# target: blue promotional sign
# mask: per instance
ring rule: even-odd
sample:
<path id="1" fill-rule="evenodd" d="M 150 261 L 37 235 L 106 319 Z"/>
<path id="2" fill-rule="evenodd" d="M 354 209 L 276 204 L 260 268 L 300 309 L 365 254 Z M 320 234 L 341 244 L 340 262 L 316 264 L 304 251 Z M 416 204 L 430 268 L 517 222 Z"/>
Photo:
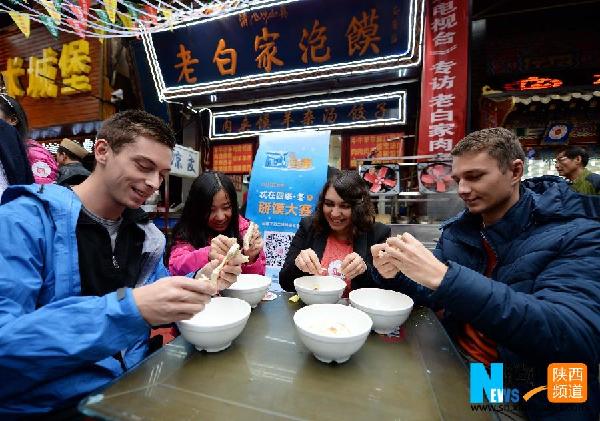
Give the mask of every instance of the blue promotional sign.
<path id="1" fill-rule="evenodd" d="M 265 134 L 260 136 L 259 146 L 252 170 L 248 196 L 247 217 L 259 226 L 265 242 L 265 252 L 267 260 L 267 274 L 274 282 L 278 282 L 278 273 L 284 262 L 289 246 L 302 218 L 313 214 L 318 201 L 318 195 L 326 180 L 327 172 L 330 131 L 304 131 L 302 132 Z"/>
<path id="2" fill-rule="evenodd" d="M 315 0 L 289 1 L 274 2 L 271 7 L 250 9 L 246 12 L 200 22 L 190 26 L 145 36 L 143 40 L 160 95 L 165 99 L 266 86 L 283 82 L 294 82 L 413 66 L 420 62 L 420 43 L 422 35 L 423 0 Z"/>
<path id="3" fill-rule="evenodd" d="M 327 95 L 327 99 L 307 101 L 302 103 L 293 103 L 267 107 L 233 111 L 213 112 L 211 123 L 211 137 L 215 139 L 228 139 L 252 136 L 263 133 L 282 131 L 314 129 L 337 129 L 366 126 L 370 127 L 394 124 L 405 124 L 406 91 L 402 90 L 383 94 L 363 95 Z"/>

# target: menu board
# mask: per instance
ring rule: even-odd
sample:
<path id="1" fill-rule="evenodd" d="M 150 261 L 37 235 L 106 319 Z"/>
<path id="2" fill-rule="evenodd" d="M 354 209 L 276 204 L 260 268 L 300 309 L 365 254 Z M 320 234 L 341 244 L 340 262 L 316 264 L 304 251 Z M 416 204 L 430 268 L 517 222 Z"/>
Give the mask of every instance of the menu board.
<path id="1" fill-rule="evenodd" d="M 400 132 L 396 133 L 388 133 L 372 135 L 356 135 L 350 137 L 350 164 L 351 168 L 357 168 L 357 164 L 356 160 L 366 158 L 376 149 L 376 154 L 371 157 L 376 158 L 395 157 L 404 156 L 404 144 L 403 139 L 404 133 Z M 377 161 L 377 163 L 383 163 L 389 161 Z M 392 160 L 388 162 L 394 162 L 398 160 Z"/>
<path id="2" fill-rule="evenodd" d="M 212 169 L 215 171 L 219 171 L 225 173 L 237 173 L 246 174 L 251 172 L 253 156 L 253 143 L 242 143 L 244 144 L 228 145 L 216 145 L 212 147 Z"/>

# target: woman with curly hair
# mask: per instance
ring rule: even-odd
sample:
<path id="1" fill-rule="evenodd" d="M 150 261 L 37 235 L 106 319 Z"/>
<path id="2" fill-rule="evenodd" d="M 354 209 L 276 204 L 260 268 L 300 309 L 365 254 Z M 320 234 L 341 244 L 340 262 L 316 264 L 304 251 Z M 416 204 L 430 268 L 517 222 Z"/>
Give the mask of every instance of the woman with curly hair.
<path id="1" fill-rule="evenodd" d="M 371 246 L 385 241 L 391 234 L 391 228 L 375 221 L 375 211 L 365 183 L 356 171 L 340 171 L 331 177 L 325 184 L 321 192 L 314 216 L 302 219 L 300 226 L 293 239 L 279 275 L 279 281 L 282 288 L 288 291 L 294 291 L 293 279 L 307 275 L 322 275 L 327 274 L 344 278 L 348 286 L 342 296 L 346 297 L 350 290 L 376 286 L 371 277 L 372 257 L 370 251 Z"/>
<path id="2" fill-rule="evenodd" d="M 250 233 L 246 246 L 243 240 L 250 227 L 250 221 L 239 215 L 236 191 L 233 182 L 225 174 L 218 172 L 204 172 L 193 183 L 183 209 L 181 218 L 173 230 L 173 244 L 169 253 L 168 264 L 170 272 L 174 275 L 184 275 L 197 270 L 201 268 L 213 259 L 221 259 L 227 254 L 232 240 L 237 240 L 243 254 L 249 258 L 249 262 L 242 265 L 242 273 L 265 275 L 266 259 L 263 250 L 263 241 L 257 228 Z"/>

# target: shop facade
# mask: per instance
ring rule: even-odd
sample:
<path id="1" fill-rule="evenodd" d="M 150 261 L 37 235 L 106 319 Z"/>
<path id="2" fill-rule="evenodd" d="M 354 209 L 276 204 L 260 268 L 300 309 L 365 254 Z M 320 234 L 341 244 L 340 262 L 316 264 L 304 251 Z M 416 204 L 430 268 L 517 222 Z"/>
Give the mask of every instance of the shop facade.
<path id="1" fill-rule="evenodd" d="M 19 101 L 28 116 L 31 137 L 55 153 L 61 140 L 66 137 L 77 141 L 89 150 L 93 145 L 93 141 L 103 119 L 107 118 L 115 112 L 115 107 L 110 103 L 111 89 L 107 75 L 107 47 L 96 39 L 82 39 L 73 34 L 61 33 L 54 38 L 43 25 L 33 24 L 28 39 L 15 25 L 3 29 L 0 38 L 0 65 L 6 93 Z"/>
<path id="2" fill-rule="evenodd" d="M 525 178 L 544 175 L 557 175 L 554 162 L 559 150 L 570 145 L 581 146 L 588 150 L 590 158 L 587 168 L 593 172 L 600 172 L 600 53 L 597 47 L 600 31 L 596 23 L 600 13 L 596 5 L 572 5 L 565 3 L 554 8 L 540 7 L 534 10 L 500 9 L 474 16 L 473 29 L 474 46 L 471 53 L 473 63 L 472 82 L 472 97 L 474 128 L 503 126 L 515 132 L 527 154 Z"/>
<path id="3" fill-rule="evenodd" d="M 235 180 L 242 201 L 261 135 L 276 132 L 282 133 L 308 129 L 330 130 L 329 166 L 340 169 L 357 169 L 368 182 L 379 211 L 381 220 L 388 223 L 403 222 L 436 222 L 450 216 L 442 213 L 433 220 L 427 217 L 428 204 L 449 196 L 451 184 L 423 178 L 427 185 L 418 181 L 423 167 L 419 167 L 417 159 L 403 159 L 417 154 L 419 119 L 424 107 L 421 100 L 423 55 L 422 42 L 425 25 L 425 0 L 320 2 L 307 0 L 300 2 L 285 2 L 167 32 L 145 35 L 143 41 L 159 99 L 184 105 L 198 122 L 184 131 L 183 144 L 201 150 L 203 168 L 225 172 Z M 454 43 L 466 48 L 468 12 L 461 3 L 457 22 L 457 7 L 431 8 L 432 48 L 455 50 Z M 450 104 L 456 116 L 452 121 L 452 112 L 441 115 L 444 109 L 431 110 L 428 102 L 424 113 L 435 112 L 433 126 L 449 116 L 456 140 L 428 137 L 422 142 L 434 146 L 425 153 L 429 156 L 446 155 L 465 130 L 465 106 L 458 102 Z M 464 30 L 465 43 L 451 32 L 458 22 Z M 462 70 L 466 86 L 466 64 Z M 465 91 L 457 81 L 457 91 Z"/>

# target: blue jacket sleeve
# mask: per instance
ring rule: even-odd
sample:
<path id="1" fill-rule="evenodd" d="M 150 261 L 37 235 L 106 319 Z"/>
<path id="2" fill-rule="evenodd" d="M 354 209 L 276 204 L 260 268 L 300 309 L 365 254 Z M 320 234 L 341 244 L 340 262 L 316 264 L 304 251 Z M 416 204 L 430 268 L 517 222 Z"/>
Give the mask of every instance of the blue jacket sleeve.
<path id="1" fill-rule="evenodd" d="M 0 336 L 0 371 L 5 379 L 14 379 L 10 382 L 0 382 L 0 402 L 5 397 L 25 392 L 36 385 L 62 376 L 78 368 L 111 356 L 131 345 L 148 331 L 149 327 L 140 314 L 135 304 L 131 290 L 127 290 L 124 298 L 119 300 L 114 292 L 101 297 L 76 296 L 55 300 L 37 309 L 37 299 L 43 283 L 53 282 L 54 274 L 48 273 L 47 264 L 49 243 L 53 238 L 48 236 L 50 222 L 45 216 L 41 206 L 31 203 L 25 210 L 20 200 L 0 206 Z"/>
<path id="2" fill-rule="evenodd" d="M 506 284 L 492 280 L 473 270 L 451 262 L 448 271 L 439 288 L 430 297 L 444 303 L 444 307 L 463 320 L 470 322 L 475 328 L 512 351 L 532 359 L 564 361 L 598 362 L 600 358 L 600 236 L 596 224 L 586 223 L 584 227 L 570 230 L 563 239 L 559 257 L 550 263 L 534 280 L 532 294 L 517 292 Z"/>

